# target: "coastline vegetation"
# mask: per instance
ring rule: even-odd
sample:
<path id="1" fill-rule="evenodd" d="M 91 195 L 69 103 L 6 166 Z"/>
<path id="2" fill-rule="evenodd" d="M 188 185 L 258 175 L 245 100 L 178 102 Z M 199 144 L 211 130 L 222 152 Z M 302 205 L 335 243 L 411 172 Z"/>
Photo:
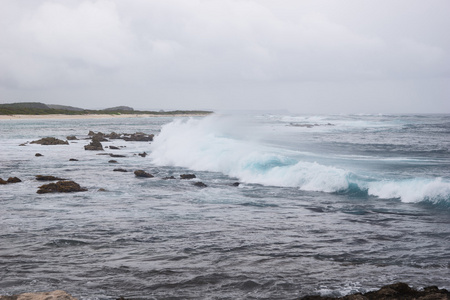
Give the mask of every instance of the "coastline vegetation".
<path id="1" fill-rule="evenodd" d="M 111 115 L 119 115 L 124 114 L 141 115 L 145 114 L 160 115 L 165 115 L 169 116 L 173 115 L 196 114 L 209 114 L 213 111 L 193 110 L 158 111 L 147 111 L 135 110 L 130 107 L 121 106 L 113 108 L 109 108 L 100 110 L 91 110 L 59 105 L 48 105 L 38 102 L 25 102 L 21 103 L 0 104 L 0 115 L 50 115 L 54 114 L 71 115 L 88 115 L 92 114 Z"/>

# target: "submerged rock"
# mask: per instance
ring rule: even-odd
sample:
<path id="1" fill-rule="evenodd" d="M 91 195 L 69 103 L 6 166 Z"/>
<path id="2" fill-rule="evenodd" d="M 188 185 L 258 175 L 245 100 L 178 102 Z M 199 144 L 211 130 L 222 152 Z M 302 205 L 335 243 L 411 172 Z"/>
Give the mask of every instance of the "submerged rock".
<path id="1" fill-rule="evenodd" d="M 0 296 L 0 300 L 78 300 L 78 299 L 71 296 L 71 295 L 64 291 L 60 290 L 55 290 L 57 291 L 48 292 L 26 293 L 10 296 Z"/>
<path id="2" fill-rule="evenodd" d="M 164 180 L 168 180 L 177 179 L 173 176 L 169 176 L 171 177 L 167 177 L 161 178 Z"/>
<path id="3" fill-rule="evenodd" d="M 400 283 L 402 282 L 384 286 L 378 290 L 370 292 L 363 294 L 359 293 L 338 298 L 331 297 L 325 296 L 306 296 L 299 299 L 301 300 L 373 300 L 445 300 L 450 299 L 450 292 L 445 289 L 440 289 L 436 286 L 426 287 L 421 291 L 416 290 L 410 287 L 405 283 Z"/>
<path id="4" fill-rule="evenodd" d="M 109 160 L 108 163 L 118 163 L 118 161 L 114 160 Z"/>
<path id="5" fill-rule="evenodd" d="M 44 156 L 40 153 L 36 153 L 35 156 L 37 157 L 39 157 Z"/>
<path id="6" fill-rule="evenodd" d="M 40 186 L 38 191 L 37 192 L 38 194 L 49 193 L 54 193 L 56 192 L 61 193 L 76 192 L 87 191 L 87 189 L 81 188 L 81 186 L 77 183 L 73 181 L 57 181 L 59 182 L 47 184 Z"/>
<path id="7" fill-rule="evenodd" d="M 202 182 L 195 182 L 193 185 L 195 186 L 204 188 L 208 186 Z"/>
<path id="8" fill-rule="evenodd" d="M 142 157 L 146 157 L 147 155 L 147 153 L 145 152 L 137 154 Z"/>
<path id="9" fill-rule="evenodd" d="M 128 172 L 126 169 L 118 168 L 117 168 L 112 171 L 121 172 Z"/>
<path id="10" fill-rule="evenodd" d="M 146 172 L 142 170 L 137 170 L 135 171 L 134 172 L 135 176 L 138 177 L 151 178 L 155 177 L 153 175 Z"/>
<path id="11" fill-rule="evenodd" d="M 194 174 L 181 174 L 180 177 L 180 179 L 191 179 L 196 178 L 196 175 Z"/>
<path id="12" fill-rule="evenodd" d="M 69 144 L 68 141 L 64 141 L 53 137 L 45 137 L 47 138 L 42 138 L 42 139 L 30 142 L 30 144 L 34 144 L 49 145 L 67 145 Z"/>
<path id="13" fill-rule="evenodd" d="M 53 176 L 45 175 L 37 175 L 35 176 L 36 180 L 43 181 L 52 181 L 63 180 L 67 180 L 65 179 Z"/>
<path id="14" fill-rule="evenodd" d="M 116 150 L 120 150 L 120 148 L 112 145 L 108 147 L 111 149 Z"/>
<path id="15" fill-rule="evenodd" d="M 78 159 L 71 158 L 71 159 L 68 160 L 70 161 L 78 161 Z"/>

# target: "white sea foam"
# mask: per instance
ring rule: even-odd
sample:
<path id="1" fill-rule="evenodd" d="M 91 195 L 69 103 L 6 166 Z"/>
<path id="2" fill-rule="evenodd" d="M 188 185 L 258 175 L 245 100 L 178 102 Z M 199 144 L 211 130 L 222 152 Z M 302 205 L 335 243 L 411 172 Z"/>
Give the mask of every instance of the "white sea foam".
<path id="1" fill-rule="evenodd" d="M 242 182 L 275 186 L 294 187 L 309 191 L 338 192 L 356 188 L 366 192 L 370 195 L 388 199 L 393 198 L 399 198 L 404 202 L 417 202 L 425 200 L 436 202 L 442 201 L 449 202 L 450 194 L 450 182 L 440 179 L 414 179 L 408 180 L 392 178 L 388 180 L 358 176 L 349 170 L 317 162 L 311 162 L 303 161 L 281 148 L 268 147 L 260 143 L 255 139 L 250 130 L 236 119 L 218 115 L 200 119 L 186 119 L 176 120 L 164 126 L 152 145 L 150 157 L 154 164 L 162 166 L 179 166 L 198 171 L 207 171 L 220 172 L 229 176 L 238 178 Z"/>

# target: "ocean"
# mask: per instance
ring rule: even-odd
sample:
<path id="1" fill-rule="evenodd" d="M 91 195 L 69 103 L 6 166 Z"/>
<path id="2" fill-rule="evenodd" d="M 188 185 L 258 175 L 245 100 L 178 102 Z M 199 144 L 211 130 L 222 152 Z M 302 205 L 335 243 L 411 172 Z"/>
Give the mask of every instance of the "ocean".
<path id="1" fill-rule="evenodd" d="M 32 119 L 0 120 L 0 178 L 19 177 L 23 182 L 0 185 L 0 295 L 61 289 L 80 299 L 116 299 L 122 296 L 129 299 L 293 299 L 312 294 L 340 296 L 356 292 L 366 292 L 394 282 L 403 281 L 416 288 L 433 285 L 450 290 L 450 115 L 317 115 L 259 114 L 237 115 L 215 114 L 207 117 L 152 117 L 56 120 Z M 107 133 L 129 133 L 142 132 L 156 135 L 152 143 L 114 139 L 102 143 L 105 151 L 86 151 L 90 131 Z M 75 181 L 85 188 L 86 192 L 37 194 L 38 187 L 46 182 L 36 181 L 35 175 L 51 175 Z M 67 145 L 44 146 L 28 142 L 50 136 L 65 140 L 70 134 L 78 137 Z M 132 172 L 140 169 L 152 174 L 154 178 L 138 178 Z M 111 157 L 100 152 L 124 155 L 111 164 Z M 180 179 L 181 174 L 196 174 L 193 180 Z M 117 167 L 129 172 L 114 172 Z M 196 186 L 200 181 L 207 186 Z"/>

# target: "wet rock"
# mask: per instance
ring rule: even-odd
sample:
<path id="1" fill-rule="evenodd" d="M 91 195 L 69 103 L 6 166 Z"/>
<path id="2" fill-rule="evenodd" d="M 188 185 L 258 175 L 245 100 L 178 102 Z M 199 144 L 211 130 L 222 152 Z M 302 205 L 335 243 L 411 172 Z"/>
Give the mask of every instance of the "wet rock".
<path id="1" fill-rule="evenodd" d="M 10 177 L 6 180 L 2 180 L 4 179 L 0 178 L 0 184 L 3 185 L 7 184 L 14 183 L 22 182 L 22 180 L 21 180 L 17 177 Z"/>
<path id="2" fill-rule="evenodd" d="M 103 147 L 99 140 L 93 139 L 90 144 L 84 146 L 85 150 L 100 151 L 104 150 L 103 149 Z"/>
<path id="3" fill-rule="evenodd" d="M 69 140 L 77 140 L 79 139 L 75 136 L 73 135 L 69 135 L 71 136 L 67 136 L 66 139 Z"/>
<path id="4" fill-rule="evenodd" d="M 125 135 L 121 138 L 124 139 L 126 141 L 153 141 L 154 135 L 152 134 L 147 134 L 140 132 L 135 132 L 137 133 L 129 134 L 123 134 Z"/>
<path id="5" fill-rule="evenodd" d="M 146 157 L 147 155 L 147 153 L 145 152 L 137 154 L 142 157 Z"/>
<path id="6" fill-rule="evenodd" d="M 99 191 L 97 192 L 107 192 L 107 190 L 103 188 L 101 188 L 97 190 Z"/>
<path id="7" fill-rule="evenodd" d="M 207 185 L 202 182 L 196 182 L 192 185 L 203 188 L 207 187 Z"/>
<path id="8" fill-rule="evenodd" d="M 239 182 L 235 182 L 230 185 L 236 187 L 237 187 L 241 184 Z"/>
<path id="9" fill-rule="evenodd" d="M 161 178 L 164 180 L 168 180 L 177 179 L 173 176 L 169 176 L 171 177 L 167 177 Z"/>
<path id="10" fill-rule="evenodd" d="M 117 133 L 113 132 L 112 132 L 108 135 L 106 135 L 107 138 L 112 139 L 120 139 L 121 135 Z"/>
<path id="11" fill-rule="evenodd" d="M 0 300 L 79 300 L 76 298 L 71 296 L 71 295 L 64 291 L 60 290 L 55 290 L 57 291 L 48 292 L 26 293 L 10 296 L 0 296 Z"/>
<path id="12" fill-rule="evenodd" d="M 71 159 L 68 160 L 70 161 L 78 161 L 78 159 L 71 158 Z"/>
<path id="13" fill-rule="evenodd" d="M 26 146 L 26 143 L 23 143 L 18 146 Z"/>
<path id="14" fill-rule="evenodd" d="M 37 192 L 38 194 L 49 193 L 57 193 L 55 192 L 61 193 L 76 192 L 87 191 L 87 189 L 81 188 L 81 186 L 77 183 L 73 181 L 57 181 L 59 182 L 47 184 L 40 186 L 38 191 Z"/>
<path id="15" fill-rule="evenodd" d="M 416 290 L 410 287 L 405 283 L 395 283 L 390 285 L 384 286 L 376 291 L 369 292 L 364 294 L 358 293 L 353 295 L 349 295 L 344 297 L 336 298 L 324 296 L 306 296 L 299 299 L 303 300 L 335 300 L 339 299 L 344 300 L 446 300 L 450 299 L 450 292 L 444 289 L 440 289 L 435 286 L 426 287 L 421 291 Z"/>
<path id="16" fill-rule="evenodd" d="M 35 156 L 37 157 L 39 157 L 44 156 L 40 153 L 36 153 Z"/>
<path id="17" fill-rule="evenodd" d="M 181 174 L 180 177 L 180 179 L 191 179 L 196 178 L 196 175 L 194 174 Z"/>
<path id="18" fill-rule="evenodd" d="M 114 160 L 109 160 L 108 163 L 118 163 L 118 161 Z"/>
<path id="19" fill-rule="evenodd" d="M 49 145 L 67 145 L 69 144 L 68 141 L 64 141 L 53 137 L 45 137 L 47 138 L 42 138 L 42 139 L 30 142 L 30 144 L 34 144 Z"/>
<path id="20" fill-rule="evenodd" d="M 138 177 L 151 178 L 155 177 L 153 175 L 146 172 L 142 170 L 137 170 L 135 171 L 134 172 L 135 176 Z"/>
<path id="21" fill-rule="evenodd" d="M 90 130 L 88 133 L 88 136 L 94 136 L 95 134 L 96 133 Z"/>
<path id="22" fill-rule="evenodd" d="M 116 150 L 120 150 L 120 148 L 112 145 L 108 147 L 111 149 Z"/>
<path id="23" fill-rule="evenodd" d="M 21 180 L 17 177 L 9 177 L 7 181 L 9 183 L 13 183 L 22 182 L 22 180 Z"/>
<path id="24" fill-rule="evenodd" d="M 121 168 L 117 168 L 112 171 L 119 172 L 129 172 L 126 170 Z"/>
<path id="25" fill-rule="evenodd" d="M 67 180 L 65 179 L 53 176 L 43 175 L 36 175 L 35 178 L 36 180 L 41 181 L 52 181 Z"/>
<path id="26" fill-rule="evenodd" d="M 117 157 L 115 158 L 120 157 L 126 157 L 126 155 L 111 154 L 109 154 L 111 158 L 112 157 Z"/>

